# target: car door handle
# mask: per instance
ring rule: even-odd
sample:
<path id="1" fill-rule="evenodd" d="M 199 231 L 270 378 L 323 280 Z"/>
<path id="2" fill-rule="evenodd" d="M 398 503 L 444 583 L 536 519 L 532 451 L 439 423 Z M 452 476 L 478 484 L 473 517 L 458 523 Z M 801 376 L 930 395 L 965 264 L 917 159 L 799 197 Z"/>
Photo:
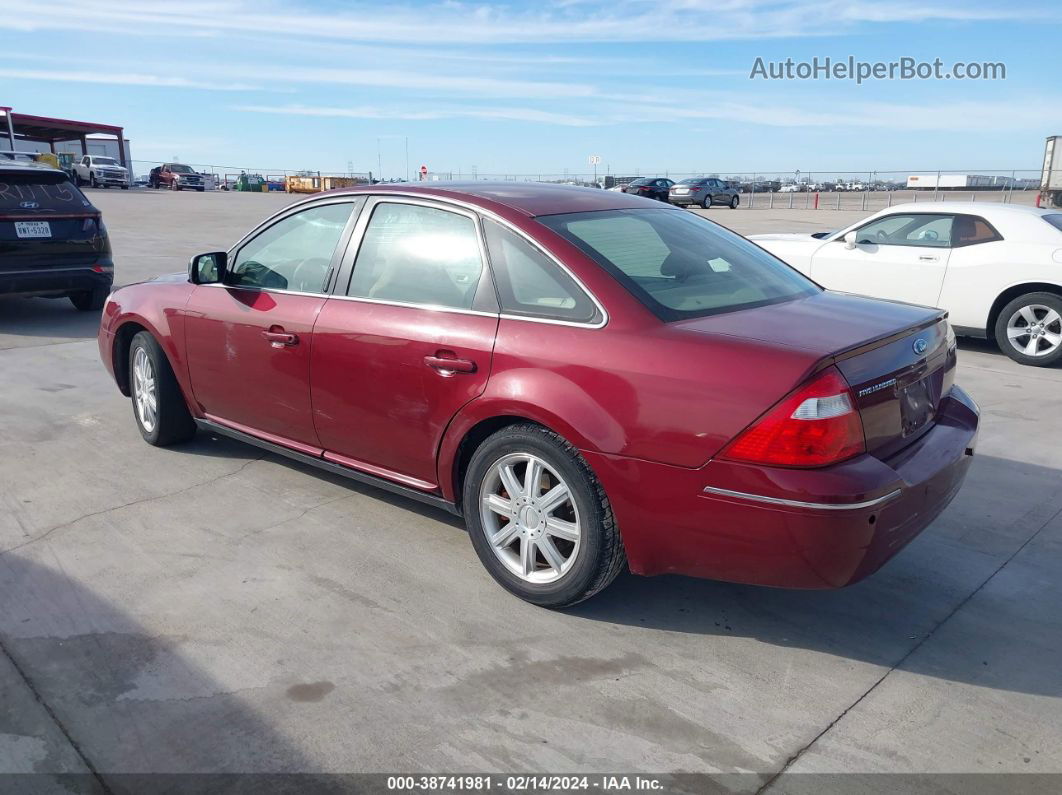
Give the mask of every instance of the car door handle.
<path id="1" fill-rule="evenodd" d="M 467 359 L 444 357 L 436 355 L 424 356 L 424 361 L 426 365 L 440 373 L 441 375 L 448 376 L 458 373 L 475 373 L 477 368 L 475 362 Z"/>
<path id="2" fill-rule="evenodd" d="M 278 347 L 293 346 L 298 344 L 299 340 L 298 336 L 292 333 L 272 329 L 262 332 L 262 337 L 269 342 L 274 347 Z"/>
<path id="3" fill-rule="evenodd" d="M 932 255 L 920 255 L 919 258 L 920 261 L 933 262 L 938 261 L 939 257 Z"/>

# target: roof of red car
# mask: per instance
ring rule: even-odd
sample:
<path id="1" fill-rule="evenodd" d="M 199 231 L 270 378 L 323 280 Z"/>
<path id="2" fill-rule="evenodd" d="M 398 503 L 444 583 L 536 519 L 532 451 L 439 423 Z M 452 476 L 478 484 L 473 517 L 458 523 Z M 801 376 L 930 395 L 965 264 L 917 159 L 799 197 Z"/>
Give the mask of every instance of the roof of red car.
<path id="1" fill-rule="evenodd" d="M 443 199 L 456 199 L 488 208 L 490 204 L 500 204 L 529 216 L 616 209 L 639 209 L 669 207 L 670 205 L 618 191 L 534 182 L 475 182 L 393 183 L 359 187 L 355 189 L 342 189 L 338 192 L 377 193 L 396 193 L 432 196 Z"/>

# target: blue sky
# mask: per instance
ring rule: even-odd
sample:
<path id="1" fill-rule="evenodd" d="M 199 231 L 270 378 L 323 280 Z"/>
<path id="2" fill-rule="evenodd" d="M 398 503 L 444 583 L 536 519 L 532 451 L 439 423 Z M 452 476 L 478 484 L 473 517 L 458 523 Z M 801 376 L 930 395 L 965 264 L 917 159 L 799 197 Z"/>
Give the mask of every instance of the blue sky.
<path id="1" fill-rule="evenodd" d="M 405 177 L 407 137 L 411 171 L 424 162 L 432 171 L 533 174 L 588 172 L 587 155 L 598 154 L 612 173 L 857 170 L 1002 169 L 1039 167 L 1045 135 L 1062 133 L 1062 85 L 1059 56 L 1062 7 L 1057 1 L 910 0 L 562 0 L 558 2 L 309 2 L 58 0 L 36 4 L 0 0 L 0 102 L 20 112 L 124 125 L 136 159 L 167 159 L 259 169 L 380 170 L 385 177 Z M 993 81 L 767 81 L 748 78 L 756 58 L 797 61 L 850 56 L 860 60 L 992 61 L 1005 62 L 1008 79 Z"/>

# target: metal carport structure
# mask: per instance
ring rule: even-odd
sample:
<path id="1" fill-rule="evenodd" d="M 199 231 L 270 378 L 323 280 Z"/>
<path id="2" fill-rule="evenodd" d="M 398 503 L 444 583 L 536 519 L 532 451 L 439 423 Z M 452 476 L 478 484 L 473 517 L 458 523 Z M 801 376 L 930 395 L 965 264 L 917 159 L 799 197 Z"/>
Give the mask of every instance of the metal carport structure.
<path id="1" fill-rule="evenodd" d="M 50 150 L 55 153 L 55 143 L 67 141 L 80 141 L 82 154 L 88 154 L 86 136 L 92 134 L 114 135 L 117 139 L 121 165 L 127 167 L 124 139 L 124 129 L 118 126 L 14 113 L 10 107 L 0 106 L 6 117 L 6 133 L 11 149 L 15 150 L 15 143 L 20 140 L 49 144 Z"/>

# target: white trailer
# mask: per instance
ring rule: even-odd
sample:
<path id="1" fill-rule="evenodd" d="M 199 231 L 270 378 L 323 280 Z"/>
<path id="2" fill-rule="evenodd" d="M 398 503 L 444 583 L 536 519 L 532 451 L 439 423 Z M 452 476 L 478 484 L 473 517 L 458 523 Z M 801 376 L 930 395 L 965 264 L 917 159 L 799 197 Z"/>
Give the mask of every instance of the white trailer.
<path id="1" fill-rule="evenodd" d="M 1040 187 L 1041 191 L 1041 201 L 1052 204 L 1056 207 L 1062 208 L 1062 136 L 1051 136 L 1046 139 L 1045 155 Z"/>
<path id="2" fill-rule="evenodd" d="M 970 174 L 941 174 L 928 174 L 910 175 L 907 179 L 907 188 L 912 189 L 935 190 L 965 190 L 988 189 L 1004 189 L 1013 183 L 1010 177 Z"/>

